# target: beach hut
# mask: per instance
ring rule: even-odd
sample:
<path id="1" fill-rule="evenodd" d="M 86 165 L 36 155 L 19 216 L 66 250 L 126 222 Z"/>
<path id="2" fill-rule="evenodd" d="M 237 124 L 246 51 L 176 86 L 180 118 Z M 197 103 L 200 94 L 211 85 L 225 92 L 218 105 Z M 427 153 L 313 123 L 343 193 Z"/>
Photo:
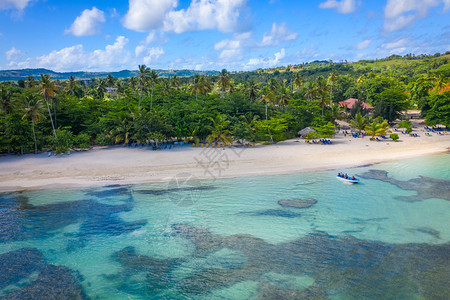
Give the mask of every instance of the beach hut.
<path id="1" fill-rule="evenodd" d="M 309 127 L 307 127 L 303 129 L 298 132 L 298 135 L 301 137 L 305 138 L 309 132 L 315 132 L 317 131 Z"/>

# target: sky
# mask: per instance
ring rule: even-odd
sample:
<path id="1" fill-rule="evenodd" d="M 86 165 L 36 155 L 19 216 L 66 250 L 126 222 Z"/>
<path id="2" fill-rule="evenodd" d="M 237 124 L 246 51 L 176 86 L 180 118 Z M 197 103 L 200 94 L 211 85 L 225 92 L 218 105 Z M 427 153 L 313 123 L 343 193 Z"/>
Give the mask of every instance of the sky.
<path id="1" fill-rule="evenodd" d="M 242 71 L 298 64 L 317 60 L 354 61 L 387 57 L 393 54 L 428 54 L 443 53 L 450 50 L 450 0 L 222 0 L 78 0 L 74 1 L 56 0 L 0 0 L 0 69 L 5 70 L 31 68 L 47 68 L 58 72 L 85 71 L 113 72 L 126 69 L 135 71 L 142 63 L 152 69 L 181 69 Z"/>

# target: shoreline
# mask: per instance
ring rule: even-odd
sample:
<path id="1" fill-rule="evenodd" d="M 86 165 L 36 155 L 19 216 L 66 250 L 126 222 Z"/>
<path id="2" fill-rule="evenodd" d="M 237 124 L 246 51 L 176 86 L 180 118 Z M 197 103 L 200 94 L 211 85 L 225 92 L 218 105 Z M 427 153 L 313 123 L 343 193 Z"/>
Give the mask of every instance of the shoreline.
<path id="1" fill-rule="evenodd" d="M 160 150 L 154 151 L 146 147 L 133 148 L 121 146 L 103 147 L 76 153 L 48 157 L 47 153 L 29 154 L 20 157 L 14 156 L 0 157 L 0 192 L 9 192 L 31 190 L 75 188 L 84 188 L 117 184 L 121 185 L 166 182 L 185 176 L 191 176 L 200 180 L 208 180 L 252 176 L 276 175 L 329 170 L 346 169 L 450 151 L 450 135 L 438 136 L 425 136 L 419 129 L 415 131 L 421 137 L 412 137 L 408 135 L 400 135 L 401 141 L 395 143 L 391 140 L 381 141 L 370 141 L 369 137 L 363 138 L 353 138 L 339 133 L 332 140 L 334 144 L 328 145 L 307 144 L 301 139 L 293 139 L 266 146 L 219 148 L 197 148 L 190 145 L 179 146 L 169 150 Z"/>

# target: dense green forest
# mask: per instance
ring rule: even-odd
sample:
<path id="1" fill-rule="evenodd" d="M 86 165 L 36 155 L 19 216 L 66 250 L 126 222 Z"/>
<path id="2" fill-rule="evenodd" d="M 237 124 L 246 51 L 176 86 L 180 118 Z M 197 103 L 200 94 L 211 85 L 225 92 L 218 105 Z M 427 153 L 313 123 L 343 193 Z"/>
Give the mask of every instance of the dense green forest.
<path id="1" fill-rule="evenodd" d="M 450 75 L 450 53 L 445 54 L 393 56 L 378 60 L 367 60 L 354 63 L 325 61 L 247 72 L 230 72 L 223 70 L 214 75 L 179 76 L 157 72 L 141 64 L 133 77 L 117 78 L 110 74 L 104 77 L 85 80 L 71 76 L 68 80 L 53 79 L 47 74 L 41 74 L 40 79 L 33 76 L 17 81 L 4 81 L 0 86 L 0 152 L 17 154 L 47 150 L 66 151 L 70 149 L 88 148 L 94 145 L 110 145 L 124 143 L 152 144 L 156 150 L 161 142 L 185 141 L 190 142 L 208 141 L 213 142 L 254 142 L 271 143 L 295 137 L 300 129 L 309 126 L 317 130 L 316 137 L 329 137 L 334 135 L 336 120 L 343 119 L 372 136 L 385 133 L 387 124 L 401 117 L 401 112 L 410 109 L 420 109 L 428 125 L 442 124 L 450 127 L 450 94 L 448 82 Z M 373 106 L 374 110 L 368 115 L 360 102 L 346 115 L 337 103 L 349 98 L 356 98 Z"/>

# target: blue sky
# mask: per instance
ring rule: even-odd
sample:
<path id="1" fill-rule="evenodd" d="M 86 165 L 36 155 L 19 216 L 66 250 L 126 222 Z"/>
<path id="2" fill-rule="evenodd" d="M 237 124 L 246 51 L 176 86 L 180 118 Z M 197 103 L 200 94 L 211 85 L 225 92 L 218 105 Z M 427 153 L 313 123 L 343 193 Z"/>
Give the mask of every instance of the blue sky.
<path id="1" fill-rule="evenodd" d="M 107 0 L 95 1 L 79 0 L 75 1 L 53 0 L 0 0 L 0 69 L 47 68 L 56 71 L 116 71 L 126 69 L 137 69 L 138 64 L 144 64 L 153 69 L 244 70 L 250 70 L 329 59 L 334 61 L 382 58 L 394 54 L 429 54 L 450 51 L 450 0 L 310 0 L 306 1 L 260 0 Z"/>

